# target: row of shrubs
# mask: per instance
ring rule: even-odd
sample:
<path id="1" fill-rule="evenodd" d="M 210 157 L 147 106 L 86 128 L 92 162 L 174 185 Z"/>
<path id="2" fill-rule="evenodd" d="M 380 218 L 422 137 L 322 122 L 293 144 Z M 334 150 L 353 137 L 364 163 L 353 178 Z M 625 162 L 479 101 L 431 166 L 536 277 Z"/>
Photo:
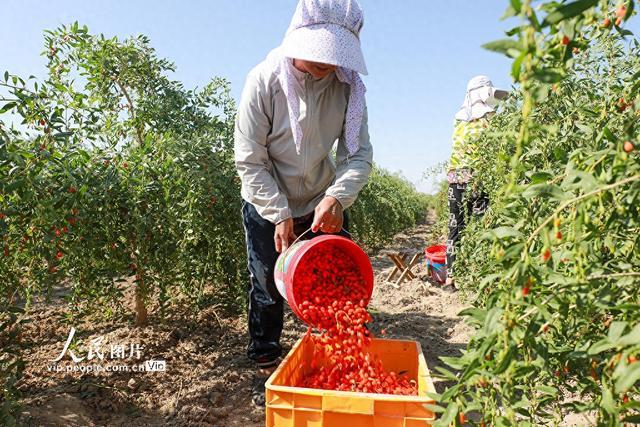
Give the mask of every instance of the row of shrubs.
<path id="1" fill-rule="evenodd" d="M 124 316 L 122 300 L 127 285 L 134 288 L 137 324 L 145 324 L 150 306 L 158 307 L 160 315 L 174 296 L 186 297 L 200 306 L 213 303 L 233 313 L 245 310 L 246 256 L 241 216 L 240 186 L 233 159 L 233 130 L 236 106 L 223 79 L 214 79 L 200 90 L 189 90 L 167 76 L 175 65 L 157 57 L 147 38 L 142 36 L 121 40 L 93 35 L 77 24 L 45 32 L 45 52 L 48 61 L 46 80 L 25 79 L 5 73 L 0 82 L 0 312 L 0 402 L 0 420 L 15 424 L 15 385 L 21 369 L 17 338 L 19 322 L 27 316 L 32 297 L 46 294 L 59 283 L 70 288 L 69 307 L 72 316 L 91 314 L 120 318 Z M 424 219 L 429 201 L 404 179 L 375 166 L 370 181 L 351 210 L 354 238 L 369 249 L 377 248 L 389 241 L 393 234 Z"/>

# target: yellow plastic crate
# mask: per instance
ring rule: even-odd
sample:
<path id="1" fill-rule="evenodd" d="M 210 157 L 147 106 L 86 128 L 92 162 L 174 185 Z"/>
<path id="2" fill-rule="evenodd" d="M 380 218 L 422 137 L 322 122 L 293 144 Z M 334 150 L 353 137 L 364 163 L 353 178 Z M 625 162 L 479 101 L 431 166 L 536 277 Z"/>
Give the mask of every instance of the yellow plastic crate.
<path id="1" fill-rule="evenodd" d="M 419 427 L 431 426 L 436 416 L 425 405 L 435 403 L 426 393 L 435 391 L 420 344 L 414 341 L 373 339 L 369 351 L 373 354 L 379 356 L 386 370 L 398 372 L 406 371 L 410 379 L 414 379 L 418 385 L 418 396 L 406 396 L 325 390 L 294 387 L 304 375 L 309 373 L 313 351 L 313 344 L 307 335 L 297 342 L 276 371 L 271 375 L 266 384 L 266 427 Z"/>

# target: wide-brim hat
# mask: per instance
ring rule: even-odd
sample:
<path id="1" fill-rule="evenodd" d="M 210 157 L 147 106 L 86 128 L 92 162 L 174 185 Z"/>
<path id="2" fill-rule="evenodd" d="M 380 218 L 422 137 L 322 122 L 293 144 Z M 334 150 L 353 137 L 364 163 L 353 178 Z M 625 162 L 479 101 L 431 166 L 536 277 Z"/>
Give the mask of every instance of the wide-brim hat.
<path id="1" fill-rule="evenodd" d="M 282 44 L 283 54 L 287 57 L 334 65 L 355 71 L 364 75 L 368 74 L 359 38 L 350 30 L 338 24 L 330 23 L 320 23 L 294 29 L 287 33 Z"/>

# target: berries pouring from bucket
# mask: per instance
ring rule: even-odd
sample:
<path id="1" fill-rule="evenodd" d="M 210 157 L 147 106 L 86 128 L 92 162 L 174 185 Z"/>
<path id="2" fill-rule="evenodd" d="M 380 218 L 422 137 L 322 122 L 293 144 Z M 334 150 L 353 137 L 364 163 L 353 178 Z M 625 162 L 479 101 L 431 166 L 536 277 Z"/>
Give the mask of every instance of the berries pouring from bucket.
<path id="1" fill-rule="evenodd" d="M 298 386 L 321 389 L 404 395 L 417 395 L 416 383 L 400 373 L 386 371 L 379 360 L 367 351 L 372 336 L 366 326 L 372 319 L 366 309 L 369 296 L 366 285 L 359 268 L 345 252 L 330 245 L 317 247 L 312 253 L 305 254 L 304 262 L 299 263 L 294 290 L 295 301 L 300 301 L 299 306 L 302 319 L 322 332 L 319 336 L 311 335 L 314 346 L 314 356 L 310 372 L 299 380 Z"/>

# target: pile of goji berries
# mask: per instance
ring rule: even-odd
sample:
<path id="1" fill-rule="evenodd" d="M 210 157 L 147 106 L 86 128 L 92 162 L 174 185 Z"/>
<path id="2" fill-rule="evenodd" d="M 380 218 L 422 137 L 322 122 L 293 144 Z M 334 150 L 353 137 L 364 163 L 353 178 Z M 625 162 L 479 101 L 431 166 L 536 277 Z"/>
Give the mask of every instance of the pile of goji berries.
<path id="1" fill-rule="evenodd" d="M 367 301 L 366 285 L 357 266 L 347 254 L 337 248 L 327 245 L 318 248 L 305 256 L 305 262 L 299 264 L 295 279 L 294 296 L 299 305 L 303 319 L 320 331 L 320 335 L 310 335 L 314 343 L 314 355 L 310 374 L 302 378 L 297 386 L 322 389 L 403 395 L 418 395 L 415 381 L 384 369 L 382 362 L 367 351 L 372 336 L 366 326 L 372 319 L 366 309 Z"/>

